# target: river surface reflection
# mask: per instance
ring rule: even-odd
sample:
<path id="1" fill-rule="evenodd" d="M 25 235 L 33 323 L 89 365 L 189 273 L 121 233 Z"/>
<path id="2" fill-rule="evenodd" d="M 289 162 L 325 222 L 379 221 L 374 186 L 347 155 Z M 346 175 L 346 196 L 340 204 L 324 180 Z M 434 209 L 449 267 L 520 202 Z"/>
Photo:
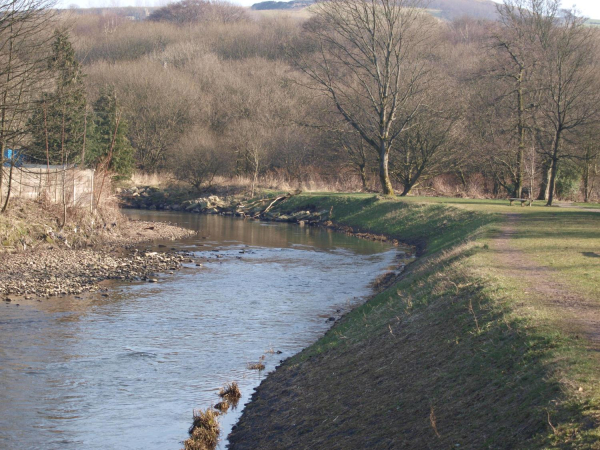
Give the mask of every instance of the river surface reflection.
<path id="1" fill-rule="evenodd" d="M 204 408 L 218 402 L 217 389 L 225 383 L 237 380 L 244 394 L 239 407 L 222 417 L 222 437 L 226 437 L 259 381 L 283 359 L 312 343 L 330 326 L 325 319 L 348 310 L 369 294 L 369 283 L 393 263 L 397 251 L 388 245 L 361 240 L 325 230 L 282 224 L 272 224 L 215 216 L 170 213 L 128 212 L 133 218 L 168 221 L 201 231 L 197 237 L 165 244 L 170 248 L 192 251 L 196 257 L 206 261 L 201 268 L 190 262 L 173 274 L 158 275 L 159 283 L 132 283 L 111 285 L 107 298 L 100 294 L 26 301 L 0 306 L 0 449 L 179 449 L 188 432 L 193 409 Z M 265 372 L 247 370 L 247 363 L 258 361 L 265 354 Z M 283 352 L 279 354 L 266 353 L 270 349 Z M 219 447 L 227 446 L 224 438 Z"/>

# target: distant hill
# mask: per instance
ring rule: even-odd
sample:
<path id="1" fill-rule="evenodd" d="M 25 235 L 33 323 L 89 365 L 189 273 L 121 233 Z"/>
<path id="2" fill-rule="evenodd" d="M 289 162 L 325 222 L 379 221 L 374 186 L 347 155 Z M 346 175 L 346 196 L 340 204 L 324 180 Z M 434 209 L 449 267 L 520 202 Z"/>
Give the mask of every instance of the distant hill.
<path id="1" fill-rule="evenodd" d="M 495 19 L 496 15 L 496 3 L 490 0 L 431 0 L 428 4 L 428 8 L 434 15 L 443 19 L 452 20 L 464 16 L 470 16 L 476 18 Z M 311 0 L 273 1 L 269 0 L 253 4 L 251 9 L 256 10 L 281 10 L 300 9 L 311 5 L 315 1 Z"/>
<path id="2" fill-rule="evenodd" d="M 312 0 L 294 0 L 290 1 L 265 1 L 254 4 L 251 7 L 252 10 L 281 10 L 298 9 L 308 7 L 315 2 Z"/>

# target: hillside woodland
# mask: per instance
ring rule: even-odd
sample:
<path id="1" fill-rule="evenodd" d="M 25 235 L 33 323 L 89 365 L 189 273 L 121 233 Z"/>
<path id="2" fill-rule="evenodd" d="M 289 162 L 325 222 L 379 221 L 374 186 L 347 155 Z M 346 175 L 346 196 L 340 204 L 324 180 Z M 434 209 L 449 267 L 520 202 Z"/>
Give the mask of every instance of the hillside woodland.
<path id="1" fill-rule="evenodd" d="M 125 15 L 119 10 L 57 12 L 40 0 L 12 0 L 0 9 L 0 113 L 0 142 L 4 167 L 15 163 L 5 149 L 19 149 L 25 161 L 40 164 L 75 164 L 126 179 L 134 172 L 158 173 L 193 190 L 206 191 L 214 184 L 243 179 L 251 192 L 258 186 L 274 188 L 333 189 L 482 197 L 533 197 L 551 203 L 557 199 L 590 201 L 598 196 L 600 112 L 599 31 L 568 11 L 560 10 L 557 1 L 506 0 L 495 12 L 496 20 L 424 10 L 415 0 L 334 0 L 289 13 L 252 11 L 220 1 L 186 0 L 153 10 L 150 14 Z M 1 181 L 6 192 L 10 176 L 6 169 Z M 460 12 L 470 10 L 462 0 Z"/>

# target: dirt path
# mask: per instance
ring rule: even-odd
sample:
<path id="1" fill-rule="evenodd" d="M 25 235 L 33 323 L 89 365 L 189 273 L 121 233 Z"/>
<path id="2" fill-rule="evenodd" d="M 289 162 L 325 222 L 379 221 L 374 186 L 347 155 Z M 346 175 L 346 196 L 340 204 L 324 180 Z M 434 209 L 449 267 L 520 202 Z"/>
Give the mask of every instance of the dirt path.
<path id="1" fill-rule="evenodd" d="M 563 208 L 568 208 L 575 209 L 592 212 L 600 212 L 600 209 L 594 208 L 590 208 L 584 207 L 570 203 L 557 203 L 556 206 Z"/>
<path id="2" fill-rule="evenodd" d="M 520 218 L 520 214 L 509 214 L 507 222 L 503 227 L 500 235 L 493 240 L 493 246 L 498 254 L 498 264 L 504 274 L 511 278 L 515 279 L 532 298 L 532 304 L 538 304 L 550 311 L 551 315 L 557 318 L 556 323 L 562 329 L 568 333 L 583 337 L 589 341 L 593 350 L 600 351 L 600 302 L 585 297 L 572 291 L 572 288 L 565 283 L 560 281 L 560 274 L 552 268 L 541 266 L 521 250 L 514 246 L 513 241 L 516 232 L 516 225 Z"/>

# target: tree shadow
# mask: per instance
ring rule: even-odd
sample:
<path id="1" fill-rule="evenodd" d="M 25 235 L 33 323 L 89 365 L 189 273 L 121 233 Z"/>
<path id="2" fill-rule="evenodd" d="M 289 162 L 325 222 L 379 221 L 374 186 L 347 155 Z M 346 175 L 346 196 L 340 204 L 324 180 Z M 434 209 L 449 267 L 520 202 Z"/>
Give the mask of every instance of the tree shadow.
<path id="1" fill-rule="evenodd" d="M 596 258 L 600 258 L 600 254 L 599 253 L 591 252 L 581 252 L 582 255 L 588 257 Z"/>

